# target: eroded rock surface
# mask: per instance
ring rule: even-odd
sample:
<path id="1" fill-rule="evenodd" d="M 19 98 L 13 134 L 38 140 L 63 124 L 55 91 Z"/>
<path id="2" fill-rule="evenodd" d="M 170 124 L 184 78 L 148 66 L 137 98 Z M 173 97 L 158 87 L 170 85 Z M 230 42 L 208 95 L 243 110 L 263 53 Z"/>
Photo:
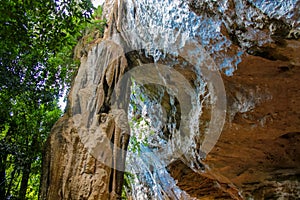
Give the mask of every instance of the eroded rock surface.
<path id="1" fill-rule="evenodd" d="M 297 35 L 297 22 L 291 27 L 287 25 L 293 19 L 273 20 L 244 1 L 246 8 L 258 14 L 253 23 L 252 18 L 246 19 L 253 25 L 246 29 L 244 20 L 231 21 L 230 17 L 238 17 L 232 10 L 238 10 L 233 1 L 229 1 L 226 12 L 226 26 L 220 25 L 220 32 L 214 31 L 219 38 L 210 45 L 211 35 L 198 39 L 208 43 L 206 49 L 213 54 L 216 62 L 220 64 L 225 54 L 229 56 L 230 63 L 238 63 L 240 54 L 234 56 L 242 46 L 246 52 L 242 57 L 242 61 L 234 72 L 235 67 L 219 69 L 227 74 L 226 69 L 230 69 L 232 76 L 222 74 L 227 96 L 227 114 L 225 126 L 217 143 L 209 154 L 201 161 L 203 169 L 193 170 L 181 161 L 177 160 L 168 166 L 170 173 L 176 181 L 178 186 L 189 195 L 198 199 L 300 199 L 299 167 L 300 113 L 300 42 Z M 162 63 L 166 62 L 167 58 L 138 56 L 139 52 L 125 52 L 130 46 L 139 47 L 139 45 L 127 31 L 147 17 L 136 11 L 143 5 L 136 1 L 107 1 L 105 13 L 108 20 L 108 26 L 103 39 L 96 39 L 81 55 L 82 63 L 74 82 L 69 96 L 68 111 L 56 124 L 48 141 L 44 160 L 41 192 L 40 199 L 119 199 L 123 177 L 124 154 L 115 147 L 126 149 L 128 141 L 125 131 L 129 128 L 121 122 L 122 108 L 119 113 L 113 112 L 111 101 L 115 86 L 125 72 L 135 65 L 155 60 Z M 197 78 L 197 74 L 191 68 L 175 66 L 176 70 L 192 83 Z M 197 1 L 190 1 L 191 10 L 200 15 L 207 5 L 206 11 L 214 11 L 214 4 L 201 4 L 199 9 Z M 144 40 L 153 37 L 147 34 L 152 26 L 146 30 L 136 27 Z M 188 22 L 177 27 L 188 30 L 191 26 Z M 119 45 L 110 42 L 110 37 L 116 35 L 115 40 Z M 255 23 L 259 26 L 259 35 L 252 34 L 256 31 Z M 121 161 L 113 159 L 113 155 L 121 155 Z M 164 101 L 167 112 L 171 109 L 169 104 Z M 213 13 L 207 12 L 204 19 L 208 19 Z M 219 20 L 220 13 L 215 14 L 214 20 Z M 141 23 L 155 22 L 150 18 Z M 157 45 L 153 39 L 150 47 Z M 196 26 L 205 26 L 205 21 Z M 208 120 L 210 116 L 204 116 L 202 119 Z M 271 35 L 276 37 L 271 43 Z M 178 43 L 185 41 L 180 37 Z M 154 10 L 156 6 L 148 5 Z M 245 13 L 241 11 L 244 17 L 248 17 Z M 154 30 L 155 33 L 160 34 L 159 30 Z M 169 101 L 168 94 L 164 98 Z M 170 20 L 177 19 L 175 15 Z M 266 24 L 263 20 L 270 20 Z M 176 13 L 173 8 L 170 12 Z M 270 30 L 269 26 L 276 27 Z M 182 113 L 176 113 L 178 117 Z"/>
<path id="2" fill-rule="evenodd" d="M 300 64 L 299 59 L 300 41 L 286 40 L 284 46 L 273 46 L 273 55 L 279 55 L 271 60 L 258 56 L 246 55 L 233 76 L 224 78 L 228 102 L 228 114 L 226 123 L 221 135 L 215 147 L 208 155 L 204 162 L 208 167 L 206 173 L 200 174 L 194 173 L 183 164 L 174 163 L 170 168 L 173 176 L 177 179 L 180 187 L 191 195 L 200 199 L 204 197 L 210 198 L 231 199 L 249 198 L 258 199 L 300 199 L 300 184 L 299 180 L 300 168 L 300 130 L 300 88 L 299 84 L 300 78 Z M 210 184 L 210 189 L 206 188 Z"/>

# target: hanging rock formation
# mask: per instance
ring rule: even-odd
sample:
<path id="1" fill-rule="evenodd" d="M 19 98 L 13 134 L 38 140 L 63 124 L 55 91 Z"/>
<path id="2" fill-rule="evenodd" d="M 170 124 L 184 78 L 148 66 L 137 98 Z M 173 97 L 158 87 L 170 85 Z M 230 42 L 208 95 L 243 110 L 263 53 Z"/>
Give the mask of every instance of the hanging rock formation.
<path id="1" fill-rule="evenodd" d="M 167 167 L 177 186 L 186 194 L 184 198 L 209 199 L 300 199 L 300 161 L 299 157 L 300 153 L 300 69 L 299 12 L 299 0 L 289 12 L 294 13 L 291 18 L 279 17 L 275 14 L 267 15 L 267 7 L 264 13 L 257 8 L 260 6 L 250 1 L 234 0 L 222 0 L 225 6 L 221 8 L 209 1 L 189 1 L 187 10 L 181 11 L 193 13 L 188 16 L 198 20 L 197 15 L 204 21 L 211 18 L 222 21 L 215 36 L 200 37 L 189 28 L 198 26 L 210 32 L 203 24 L 189 24 L 196 21 L 185 20 L 187 25 L 174 26 L 180 30 L 191 30 L 189 34 L 202 41 L 205 49 L 213 58 L 219 68 L 226 91 L 227 113 L 224 127 L 214 148 L 206 155 L 199 154 L 199 168 L 195 167 L 197 161 L 189 160 L 189 156 L 172 161 Z M 182 67 L 183 60 L 179 56 L 168 54 L 158 53 L 158 57 L 150 50 L 158 46 L 154 40 L 156 35 L 151 32 L 150 28 L 146 31 L 135 25 L 144 19 L 141 10 L 147 5 L 149 10 L 156 1 L 148 4 L 143 1 L 119 1 L 105 1 L 105 16 L 108 20 L 108 26 L 103 37 L 78 48 L 77 55 L 81 55 L 81 65 L 75 78 L 69 95 L 67 112 L 54 126 L 45 148 L 40 199 L 104 199 L 120 199 L 122 188 L 127 146 L 129 141 L 129 131 L 127 115 L 129 101 L 118 102 L 118 98 L 129 99 L 128 81 L 117 91 L 116 86 L 126 72 L 143 63 L 155 62 L 164 64 L 175 58 L 177 62 L 175 69 L 193 85 L 197 78 L 196 70 L 191 67 Z M 178 102 L 171 106 L 169 93 L 161 98 L 167 113 L 171 113 L 172 106 L 179 108 Z M 134 40 L 135 36 L 140 37 L 150 45 L 149 49 L 140 49 L 140 40 Z M 145 88 L 151 98 L 157 96 L 156 87 Z M 209 120 L 211 116 L 199 116 L 200 130 L 204 129 L 203 120 Z M 201 146 L 200 136 L 195 142 L 195 146 Z M 230 64 L 220 66 L 227 57 Z M 209 37 L 217 37 L 213 44 L 205 42 L 213 40 Z M 159 49 L 167 52 L 171 49 L 164 46 Z M 258 15 L 248 17 L 251 11 Z M 161 23 L 171 23 L 171 18 Z M 185 41 L 181 35 L 178 43 Z M 179 118 L 181 114 L 177 112 L 174 116 Z M 128 32 L 134 27 L 137 32 Z M 170 29 L 163 29 L 154 31 L 165 31 Z M 164 136 L 171 132 L 165 131 Z M 172 19 L 178 19 L 175 14 Z M 146 40 L 153 37 L 153 41 Z M 182 4 L 178 4 L 181 10 Z"/>
<path id="2" fill-rule="evenodd" d="M 299 108 L 300 88 L 298 83 L 300 78 L 299 57 L 300 41 L 286 40 L 283 46 L 274 46 L 271 51 L 275 58 L 271 60 L 260 56 L 246 55 L 233 76 L 229 77 L 223 76 L 227 93 L 228 105 L 228 114 L 222 134 L 214 148 L 207 156 L 204 162 L 210 168 L 204 173 L 198 174 L 194 172 L 181 162 L 171 164 L 170 169 L 172 176 L 178 180 L 178 185 L 192 196 L 200 199 L 204 197 L 215 199 L 241 199 L 246 197 L 256 199 L 298 199 L 300 194 L 299 185 L 300 160 L 298 156 L 300 152 L 299 144 L 300 140 L 300 113 Z M 286 58 L 281 61 L 281 57 Z"/>

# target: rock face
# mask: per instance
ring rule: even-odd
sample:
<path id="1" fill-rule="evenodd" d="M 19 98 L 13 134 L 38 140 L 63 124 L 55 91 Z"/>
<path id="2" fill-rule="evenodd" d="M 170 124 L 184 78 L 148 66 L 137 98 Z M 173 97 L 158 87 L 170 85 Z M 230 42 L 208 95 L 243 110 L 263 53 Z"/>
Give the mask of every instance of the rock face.
<path id="1" fill-rule="evenodd" d="M 299 58 L 300 42 L 293 40 L 286 40 L 283 46 L 276 46 L 272 47 L 274 59 L 270 60 L 260 56 L 246 55 L 233 76 L 224 78 L 228 102 L 228 114 L 226 123 L 221 135 L 215 147 L 208 155 L 204 162 L 209 168 L 204 174 L 198 174 L 189 169 L 182 163 L 175 163 L 170 166 L 171 173 L 178 181 L 178 185 L 192 196 L 200 199 L 204 197 L 216 199 L 242 199 L 246 198 L 261 199 L 299 199 L 300 191 L 299 175 L 300 169 L 299 147 L 300 135 L 300 113 L 299 108 L 300 88 L 298 83 L 300 78 Z"/>
<path id="2" fill-rule="evenodd" d="M 175 163 L 170 166 L 171 173 L 183 190 L 187 191 L 191 196 L 199 198 L 228 199 L 300 199 L 299 157 L 300 149 L 299 145 L 300 137 L 299 87 L 300 59 L 299 55 L 300 41 L 293 39 L 286 40 L 291 36 L 292 26 L 287 26 L 285 17 L 279 20 L 262 15 L 265 19 L 264 27 L 268 27 L 272 23 L 276 29 L 272 37 L 276 41 L 257 48 L 254 44 L 251 48 L 246 47 L 248 54 L 244 55 L 233 76 L 223 76 L 227 98 L 227 118 L 222 134 L 213 150 L 208 154 L 204 162 L 208 168 L 205 173 L 195 173 L 182 163 Z M 233 23 L 225 19 L 228 27 L 224 31 L 236 45 L 242 46 L 245 41 L 241 33 L 247 33 L 254 26 L 260 23 L 257 17 L 253 16 L 254 23 L 246 29 L 244 22 L 238 20 Z M 190 2 L 191 9 L 199 15 L 204 13 L 208 14 L 213 7 L 217 11 L 218 5 L 196 0 Z M 227 12 L 223 15 L 216 13 L 218 17 L 222 18 L 227 15 L 241 14 L 238 18 L 246 20 L 245 9 L 251 9 L 251 4 L 243 4 L 245 11 L 237 11 L 238 3 L 233 1 L 228 1 L 230 9 L 237 12 Z M 293 19 L 297 27 L 299 15 L 293 15 Z M 261 31 L 265 33 L 270 30 L 262 28 Z M 293 9 L 299 9 L 298 3 Z"/>
<path id="3" fill-rule="evenodd" d="M 272 36 L 276 36 L 273 42 L 257 45 L 251 35 L 253 44 L 249 45 L 240 34 L 248 35 L 253 29 L 245 31 L 240 22 L 234 23 L 226 18 L 228 26 L 220 28 L 222 34 L 232 41 L 232 46 L 225 51 L 230 54 L 238 51 L 241 46 L 246 45 L 246 51 L 232 76 L 222 75 L 227 97 L 227 114 L 225 126 L 217 143 L 209 154 L 202 158 L 203 170 L 196 170 L 179 159 L 171 163 L 168 167 L 169 172 L 176 181 L 178 187 L 192 197 L 199 199 L 300 199 L 300 193 L 300 108 L 300 59 L 299 55 L 300 47 L 300 42 L 294 29 L 287 25 L 290 19 L 285 21 L 271 20 L 261 29 L 266 35 L 271 34 L 266 26 L 277 25 Z M 97 39 L 95 43 L 83 48 L 89 50 L 87 54 L 82 54 L 81 64 L 69 95 L 68 111 L 55 125 L 46 145 L 44 157 L 42 183 L 40 194 L 40 199 L 120 199 L 123 181 L 124 164 L 126 156 L 124 152 L 127 148 L 129 127 L 124 123 L 127 119 L 123 111 L 128 109 L 128 102 L 113 104 L 113 99 L 122 95 L 128 95 L 130 91 L 115 91 L 116 84 L 126 72 L 133 67 L 154 60 L 136 51 L 126 52 L 131 45 L 138 46 L 131 38 L 130 34 L 123 33 L 133 24 L 137 22 L 136 11 L 137 5 L 135 1 L 107 1 L 105 13 L 108 20 L 108 26 L 103 39 Z M 199 4 L 200 1 L 190 1 L 190 8 L 197 14 L 201 15 L 204 7 L 208 6 L 207 10 L 213 10 L 209 4 Z M 194 82 L 197 77 L 191 69 L 178 67 L 177 71 L 184 75 L 190 82 Z M 232 1 L 228 1 L 229 9 L 237 9 Z M 111 36 L 117 35 L 114 39 L 118 45 L 111 43 Z M 159 61 L 168 63 L 168 57 Z M 214 13 L 207 12 L 208 17 Z M 167 107 L 171 105 L 163 101 Z M 226 15 L 231 16 L 227 9 Z M 136 18 L 130 18 L 131 14 Z"/>
<path id="4" fill-rule="evenodd" d="M 68 118 L 70 117 L 66 115 L 60 119 L 52 129 L 52 133 L 46 145 L 45 149 L 46 153 L 43 159 L 43 174 L 41 182 L 42 186 L 40 192 L 40 199 L 109 199 L 109 182 L 111 169 L 101 163 L 91 156 L 81 142 L 77 132 L 73 127 L 74 123 Z"/>
<path id="5" fill-rule="evenodd" d="M 81 65 L 74 80 L 68 100 L 68 106 L 67 111 L 64 115 L 54 126 L 51 134 L 46 145 L 43 166 L 43 174 L 41 182 L 40 199 L 76 199 L 80 200 L 85 199 L 93 200 L 100 199 L 119 199 L 122 191 L 124 164 L 125 162 L 125 155 L 123 150 L 126 150 L 129 139 L 128 128 L 122 124 L 122 112 L 118 112 L 118 104 L 112 112 L 111 105 L 113 89 L 117 82 L 123 74 L 127 66 L 125 56 L 121 49 L 116 46 L 112 43 L 99 39 L 94 43 L 84 45 L 82 42 L 76 55 L 82 55 L 81 60 Z M 116 30 L 111 26 L 116 24 L 113 13 L 110 19 L 111 24 L 109 28 Z M 88 54 L 80 53 L 82 49 L 85 53 L 88 49 Z M 107 35 L 111 35 L 111 31 L 107 30 Z M 116 14 L 115 8 L 111 10 Z M 114 92 L 117 97 L 119 92 Z"/>

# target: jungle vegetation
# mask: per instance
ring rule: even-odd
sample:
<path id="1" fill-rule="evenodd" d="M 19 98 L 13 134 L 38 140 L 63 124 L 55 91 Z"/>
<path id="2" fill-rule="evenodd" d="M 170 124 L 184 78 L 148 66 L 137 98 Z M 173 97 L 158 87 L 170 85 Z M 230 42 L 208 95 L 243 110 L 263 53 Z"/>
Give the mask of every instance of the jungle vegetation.
<path id="1" fill-rule="evenodd" d="M 94 8 L 90 0 L 0 0 L 0 101 L 0 199 L 16 199 L 20 200 L 31 199 L 38 199 L 40 181 L 43 146 L 50 132 L 53 125 L 63 113 L 59 105 L 59 100 L 70 86 L 73 75 L 79 65 L 79 61 L 74 59 L 73 50 L 79 39 L 82 38 L 87 28 L 91 29 L 97 27 L 103 31 L 104 22 L 95 16 L 102 14 L 102 7 Z"/>

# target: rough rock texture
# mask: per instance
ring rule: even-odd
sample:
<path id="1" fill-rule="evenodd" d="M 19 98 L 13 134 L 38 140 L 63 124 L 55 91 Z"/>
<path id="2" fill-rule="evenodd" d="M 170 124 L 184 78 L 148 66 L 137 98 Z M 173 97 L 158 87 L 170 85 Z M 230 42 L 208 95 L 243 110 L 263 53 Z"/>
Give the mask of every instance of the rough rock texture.
<path id="1" fill-rule="evenodd" d="M 223 77 L 227 95 L 228 105 L 228 112 L 227 121 L 220 137 L 215 147 L 208 155 L 204 162 L 208 166 L 204 174 L 196 174 L 182 163 L 175 163 L 170 166 L 171 173 L 178 181 L 179 186 L 193 197 L 213 199 L 217 198 L 224 199 L 240 199 L 250 197 L 256 199 L 300 199 L 300 193 L 300 109 L 300 59 L 299 55 L 300 47 L 300 41 L 286 40 L 283 45 L 276 45 L 264 49 L 263 55 L 273 55 L 273 60 L 259 56 L 245 55 L 233 77 Z"/>
<path id="2" fill-rule="evenodd" d="M 232 77 L 223 76 L 227 97 L 228 116 L 222 134 L 213 150 L 209 153 L 204 161 L 205 169 L 203 173 L 196 173 L 178 160 L 169 166 L 170 173 L 177 181 L 179 187 L 193 197 L 200 199 L 274 199 L 300 199 L 300 193 L 300 161 L 299 157 L 300 123 L 300 59 L 299 55 L 300 47 L 300 40 L 281 40 L 276 44 L 269 45 L 262 48 L 250 49 L 253 55 L 245 55 Z M 45 151 L 40 199 L 117 199 L 120 194 L 123 174 L 117 170 L 108 167 L 95 159 L 95 155 L 100 154 L 111 167 L 118 168 L 117 163 L 123 165 L 125 156 L 121 154 L 121 162 L 112 159 L 113 155 L 119 154 L 115 147 L 126 149 L 128 139 L 125 134 L 127 127 L 122 127 L 122 113 L 111 113 L 111 97 L 114 86 L 131 64 L 139 61 L 133 55 L 131 60 L 120 52 L 118 47 L 113 47 L 109 44 L 96 39 L 93 44 L 82 54 L 82 64 L 74 81 L 69 98 L 68 111 L 56 124 L 48 141 Z M 122 21 L 126 15 L 126 10 L 123 6 L 124 1 L 106 2 L 111 12 L 105 11 L 108 18 L 108 26 L 104 39 L 115 33 L 122 31 Z M 190 71 L 182 70 L 182 74 L 189 77 Z M 107 145 L 106 140 L 111 141 L 115 145 Z M 84 148 L 83 142 L 88 145 L 91 149 Z"/>
<path id="3" fill-rule="evenodd" d="M 81 58 L 81 65 L 74 80 L 71 91 L 69 95 L 67 112 L 54 126 L 51 134 L 48 139 L 45 151 L 43 167 L 43 174 L 41 182 L 40 199 L 81 199 L 95 200 L 98 199 L 119 199 L 121 194 L 123 181 L 123 172 L 125 160 L 125 154 L 121 151 L 126 149 L 129 138 L 128 131 L 129 127 L 124 126 L 122 122 L 124 118 L 121 111 L 116 108 L 112 112 L 111 107 L 111 101 L 113 89 L 117 82 L 123 74 L 127 64 L 126 60 L 120 49 L 111 46 L 112 44 L 97 40 L 96 44 L 93 43 L 83 49 L 89 49 L 87 56 L 84 52 Z M 100 59 L 104 57 L 108 59 Z M 118 96 L 118 92 L 114 93 Z"/>
<path id="4" fill-rule="evenodd" d="M 300 108 L 300 88 L 299 84 L 300 78 L 300 40 L 291 39 L 287 40 L 283 38 L 291 38 L 291 27 L 286 25 L 284 21 L 271 19 L 264 15 L 265 26 L 274 25 L 276 30 L 273 35 L 274 43 L 265 45 L 261 47 L 252 46 L 242 60 L 233 76 L 223 76 L 227 97 L 227 116 L 226 123 L 217 144 L 204 161 L 206 168 L 205 173 L 195 173 L 180 161 L 175 162 L 169 166 L 172 176 L 178 180 L 178 185 L 189 194 L 200 199 L 300 199 L 300 193 Z M 223 33 L 233 41 L 235 45 L 241 45 L 243 41 L 239 34 L 245 31 L 241 23 L 236 24 L 229 22 L 230 28 L 223 29 Z M 204 1 L 192 0 L 190 4 L 191 9 L 199 15 L 204 13 L 209 15 L 214 13 L 209 13 L 209 5 L 217 8 L 218 4 L 210 4 Z M 234 10 L 234 1 L 230 1 L 230 10 Z M 295 15 L 293 20 L 297 20 L 299 16 Z M 267 32 L 271 29 L 263 29 L 261 30 Z M 295 9 L 300 9 L 296 4 Z M 236 15 L 232 11 L 230 15 Z M 225 15 L 219 14 L 220 18 Z"/>
<path id="5" fill-rule="evenodd" d="M 110 176 L 110 169 L 98 161 L 89 154 L 80 141 L 77 131 L 73 127 L 74 125 L 67 115 L 66 115 L 60 119 L 53 128 L 51 136 L 48 140 L 45 151 L 46 151 L 43 162 L 43 168 L 42 185 L 40 193 L 40 199 L 108 199 L 109 195 L 108 185 Z"/>

